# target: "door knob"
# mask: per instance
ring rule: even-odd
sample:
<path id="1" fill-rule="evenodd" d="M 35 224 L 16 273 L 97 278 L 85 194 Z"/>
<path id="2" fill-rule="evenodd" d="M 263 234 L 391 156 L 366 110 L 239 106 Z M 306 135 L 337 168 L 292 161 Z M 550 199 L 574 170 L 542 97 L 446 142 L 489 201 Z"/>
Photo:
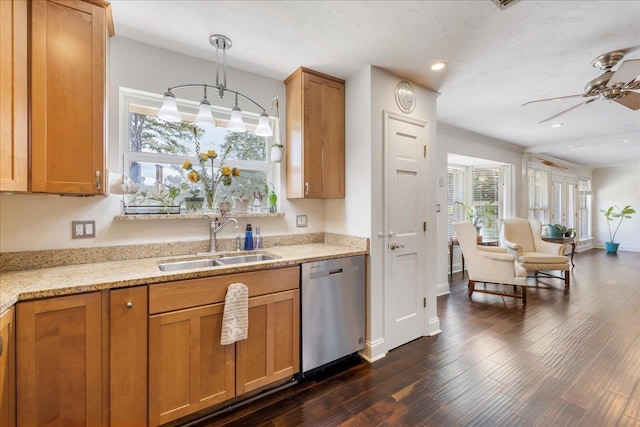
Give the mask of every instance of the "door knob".
<path id="1" fill-rule="evenodd" d="M 393 250 L 400 248 L 404 248 L 405 246 L 401 244 L 402 245 L 399 245 L 395 243 L 391 243 L 389 246 L 390 249 Z"/>

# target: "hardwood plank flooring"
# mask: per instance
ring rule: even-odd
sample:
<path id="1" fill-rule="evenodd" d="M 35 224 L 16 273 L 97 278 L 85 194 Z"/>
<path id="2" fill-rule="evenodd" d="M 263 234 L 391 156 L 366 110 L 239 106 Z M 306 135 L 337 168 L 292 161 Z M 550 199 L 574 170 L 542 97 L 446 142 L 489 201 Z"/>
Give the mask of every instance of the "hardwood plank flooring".
<path id="1" fill-rule="evenodd" d="M 576 254 L 570 289 L 565 289 L 562 280 L 544 278 L 528 289 L 527 307 L 522 307 L 520 300 L 485 294 L 466 295 L 466 281 L 457 272 L 449 296 L 438 297 L 438 314 L 443 332 L 439 336 L 421 338 L 389 352 L 385 358 L 372 364 L 357 361 L 329 378 L 310 379 L 233 411 L 201 422 L 200 427 L 227 426 L 503 426 L 619 426 L 640 427 L 640 253 L 621 252 L 616 256 L 607 255 L 602 249 Z"/>

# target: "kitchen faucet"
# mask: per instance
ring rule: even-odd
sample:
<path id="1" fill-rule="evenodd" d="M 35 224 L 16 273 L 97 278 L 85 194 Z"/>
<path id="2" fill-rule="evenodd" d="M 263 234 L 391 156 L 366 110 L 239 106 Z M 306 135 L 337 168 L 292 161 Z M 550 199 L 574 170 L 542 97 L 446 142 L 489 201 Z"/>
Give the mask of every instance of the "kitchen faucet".
<path id="1" fill-rule="evenodd" d="M 235 228 L 238 229 L 238 221 L 234 218 L 229 218 L 225 220 L 225 221 L 221 223 L 218 217 L 212 217 L 211 220 L 209 229 L 210 233 L 210 244 L 209 253 L 213 253 L 217 252 L 217 234 L 225 225 L 231 221 L 235 223 Z"/>

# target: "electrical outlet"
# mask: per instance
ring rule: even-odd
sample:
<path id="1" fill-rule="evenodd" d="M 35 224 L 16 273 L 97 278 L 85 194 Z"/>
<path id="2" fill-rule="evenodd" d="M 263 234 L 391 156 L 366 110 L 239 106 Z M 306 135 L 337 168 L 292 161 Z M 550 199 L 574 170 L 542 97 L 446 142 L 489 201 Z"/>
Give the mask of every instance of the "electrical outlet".
<path id="1" fill-rule="evenodd" d="M 89 238 L 95 238 L 95 223 L 94 219 L 89 221 L 72 221 L 72 239 Z"/>
<path id="2" fill-rule="evenodd" d="M 297 215 L 296 217 L 297 223 L 297 227 L 307 227 L 307 215 Z"/>

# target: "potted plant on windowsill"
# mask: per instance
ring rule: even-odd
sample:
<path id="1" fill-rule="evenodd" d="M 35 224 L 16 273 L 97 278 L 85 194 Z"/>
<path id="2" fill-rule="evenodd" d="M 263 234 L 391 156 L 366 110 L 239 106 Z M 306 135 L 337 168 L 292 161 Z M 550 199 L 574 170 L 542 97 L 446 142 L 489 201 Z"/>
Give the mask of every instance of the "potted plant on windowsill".
<path id="1" fill-rule="evenodd" d="M 621 209 L 617 206 L 613 205 L 615 206 L 611 206 L 606 210 L 600 209 L 601 212 L 603 212 L 607 220 L 607 222 L 610 239 L 605 245 L 608 253 L 617 253 L 619 243 L 615 243 L 616 234 L 620 226 L 625 218 L 630 219 L 636 211 L 628 205 Z M 612 234 L 611 227 L 611 223 L 617 219 L 619 220 Z"/>
<path id="2" fill-rule="evenodd" d="M 496 210 L 496 206 L 493 205 L 493 200 L 485 203 L 481 210 L 476 207 L 472 207 L 463 202 L 455 202 L 463 207 L 465 211 L 465 215 L 469 221 L 473 223 L 477 231 L 478 238 L 478 242 L 482 242 L 481 229 L 484 222 L 488 228 L 491 228 L 495 219 L 497 213 Z"/>

